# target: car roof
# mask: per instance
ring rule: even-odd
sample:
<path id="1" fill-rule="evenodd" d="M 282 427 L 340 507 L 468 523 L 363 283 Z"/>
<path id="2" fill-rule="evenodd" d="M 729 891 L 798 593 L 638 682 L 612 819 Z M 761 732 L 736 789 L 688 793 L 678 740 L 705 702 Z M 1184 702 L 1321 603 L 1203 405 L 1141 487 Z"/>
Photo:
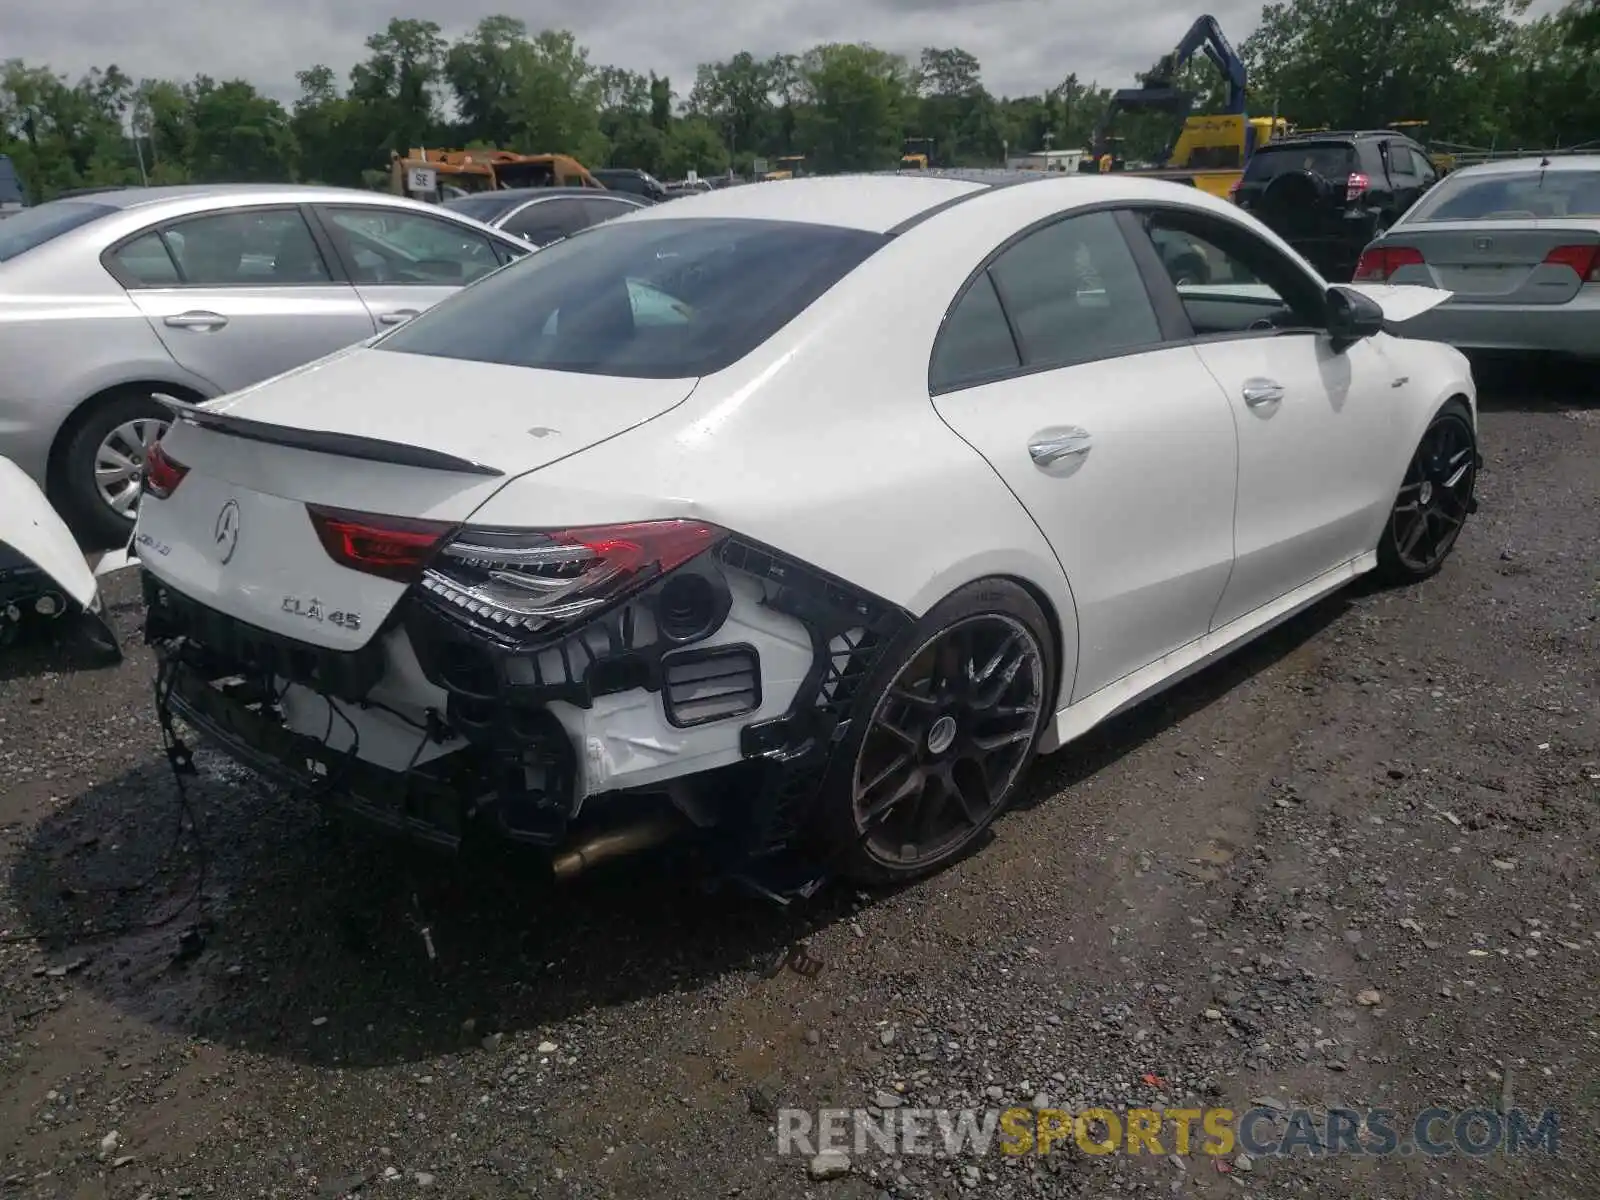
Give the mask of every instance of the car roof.
<path id="1" fill-rule="evenodd" d="M 1176 202 L 1233 213 L 1233 206 L 1182 183 L 1117 174 L 1030 171 L 994 168 L 915 171 L 812 177 L 767 182 L 689 194 L 667 205 L 653 206 L 624 217 L 625 221 L 736 218 L 802 222 L 888 234 L 1001 188 L 1024 185 L 1070 189 L 1062 205 L 1126 202 Z"/>
<path id="2" fill-rule="evenodd" d="M 1397 138 L 1409 141 L 1416 141 L 1412 134 L 1397 130 L 1373 129 L 1375 130 L 1353 130 L 1299 131 L 1277 136 L 1259 149 L 1264 150 L 1287 143 L 1325 141 L 1346 141 L 1373 138 Z"/>
<path id="3" fill-rule="evenodd" d="M 1530 155 L 1526 157 L 1500 160 L 1463 166 L 1451 171 L 1449 178 L 1476 176 L 1523 173 L 1533 170 L 1543 169 L 1552 172 L 1575 170 L 1600 170 L 1600 154 L 1553 154 L 1549 156 Z"/>
<path id="4" fill-rule="evenodd" d="M 146 187 L 136 186 L 85 195 L 80 198 L 105 207 L 127 209 L 168 202 L 239 197 L 267 202 L 281 200 L 286 202 L 347 201 L 359 200 L 368 203 L 413 205 L 419 202 L 387 193 L 359 189 L 300 184 L 187 184 Z"/>
<path id="5" fill-rule="evenodd" d="M 591 187 L 571 186 L 530 186 L 521 188 L 506 188 L 487 191 L 473 192 L 461 197 L 453 197 L 446 205 L 464 200 L 489 199 L 523 200 L 544 197 L 582 196 L 589 198 L 621 198 L 631 201 L 637 199 L 632 194 Z"/>

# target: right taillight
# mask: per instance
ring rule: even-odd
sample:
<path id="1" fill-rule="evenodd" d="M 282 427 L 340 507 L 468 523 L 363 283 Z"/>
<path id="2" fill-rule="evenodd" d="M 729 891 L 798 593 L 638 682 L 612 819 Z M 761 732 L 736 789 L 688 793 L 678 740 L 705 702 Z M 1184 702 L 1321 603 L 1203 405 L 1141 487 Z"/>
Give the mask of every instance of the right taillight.
<path id="1" fill-rule="evenodd" d="M 1345 199 L 1347 203 L 1354 201 L 1366 193 L 1370 185 L 1370 179 L 1365 173 L 1353 172 L 1347 176 Z"/>
<path id="2" fill-rule="evenodd" d="M 1362 253 L 1354 274 L 1354 282 L 1381 282 L 1390 278 L 1402 267 L 1424 264 L 1425 260 L 1420 251 L 1412 247 L 1375 245 L 1369 247 Z"/>
<path id="3" fill-rule="evenodd" d="M 497 530 L 466 528 L 440 547 L 421 576 L 421 587 L 447 610 L 517 637 L 545 636 L 599 611 L 682 565 L 728 536 L 716 526 L 692 520 L 660 520 L 556 531 Z"/>
<path id="4" fill-rule="evenodd" d="M 1600 244 L 1575 244 L 1556 247 L 1549 252 L 1543 261 L 1548 265 L 1568 265 L 1584 283 L 1600 283 Z"/>
<path id="5" fill-rule="evenodd" d="M 158 441 L 146 453 L 143 471 L 142 494 L 159 500 L 169 498 L 187 475 L 189 468 L 170 457 Z"/>

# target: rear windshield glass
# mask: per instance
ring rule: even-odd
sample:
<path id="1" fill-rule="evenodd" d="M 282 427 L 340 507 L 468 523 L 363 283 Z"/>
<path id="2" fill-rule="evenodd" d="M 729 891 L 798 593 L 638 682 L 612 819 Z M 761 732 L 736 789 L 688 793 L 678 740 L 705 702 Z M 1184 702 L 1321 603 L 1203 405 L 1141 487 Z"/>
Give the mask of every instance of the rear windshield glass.
<path id="1" fill-rule="evenodd" d="M 1530 170 L 1526 172 L 1472 176 L 1447 176 L 1406 216 L 1407 223 L 1437 221 L 1582 218 L 1600 217 L 1600 170 L 1586 169 Z"/>
<path id="2" fill-rule="evenodd" d="M 1251 181 L 1267 181 L 1287 172 L 1309 171 L 1325 178 L 1343 178 L 1353 170 L 1354 152 L 1350 145 L 1343 143 L 1323 143 L 1268 146 L 1256 152 L 1247 165 L 1244 178 Z"/>
<path id="3" fill-rule="evenodd" d="M 22 210 L 0 222 L 0 262 L 14 258 L 69 231 L 120 210 L 109 206 L 79 201 L 61 200 Z"/>
<path id="4" fill-rule="evenodd" d="M 526 201 L 528 197 L 521 195 L 492 194 L 462 197 L 445 201 L 442 207 L 479 221 L 489 223 Z"/>
<path id="5" fill-rule="evenodd" d="M 537 252 L 451 297 L 379 341 L 378 349 L 462 360 L 629 377 L 682 378 L 712 373 L 740 359 L 786 324 L 887 240 L 882 234 L 805 223 L 704 218 L 656 220 L 599 225 Z"/>

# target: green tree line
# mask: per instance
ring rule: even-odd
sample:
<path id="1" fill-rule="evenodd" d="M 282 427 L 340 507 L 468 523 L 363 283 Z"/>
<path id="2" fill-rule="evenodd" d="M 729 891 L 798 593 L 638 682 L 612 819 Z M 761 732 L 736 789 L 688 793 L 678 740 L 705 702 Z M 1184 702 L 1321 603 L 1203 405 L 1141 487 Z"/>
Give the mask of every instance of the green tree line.
<path id="1" fill-rule="evenodd" d="M 343 78 L 324 64 L 298 72 L 299 97 L 287 107 L 244 79 L 137 79 L 113 64 L 73 81 L 46 66 L 13 59 L 0 65 L 0 153 L 9 154 L 36 199 L 79 187 L 149 182 L 299 180 L 371 186 L 383 178 L 390 152 L 415 147 L 494 147 L 573 154 L 588 165 L 638 166 L 666 178 L 749 170 L 753 159 L 802 154 L 817 172 L 893 166 L 907 137 L 932 139 L 939 165 L 996 165 L 1007 152 L 1084 146 L 1104 113 L 1110 89 L 1071 74 L 1041 95 L 996 96 L 984 85 L 979 59 L 958 47 L 926 48 L 915 59 L 863 44 L 823 43 L 801 53 L 761 57 L 746 53 L 702 66 L 685 89 L 664 76 L 595 63 L 570 31 L 534 30 L 511 16 L 492 16 L 453 43 L 430 21 L 398 17 L 365 41 L 366 56 Z M 1485 147 L 1549 147 L 1600 139 L 1600 0 L 1574 0 L 1554 15 L 1526 21 L 1527 0 L 1287 0 L 1264 7 L 1258 26 L 1239 48 L 1250 70 L 1252 112 L 1283 115 L 1301 126 L 1347 128 L 1423 119 L 1432 139 Z M 1222 84 L 1199 55 L 1186 74 L 1201 111 L 1219 99 Z M 1171 131 L 1140 122 L 1141 154 L 1156 153 Z"/>

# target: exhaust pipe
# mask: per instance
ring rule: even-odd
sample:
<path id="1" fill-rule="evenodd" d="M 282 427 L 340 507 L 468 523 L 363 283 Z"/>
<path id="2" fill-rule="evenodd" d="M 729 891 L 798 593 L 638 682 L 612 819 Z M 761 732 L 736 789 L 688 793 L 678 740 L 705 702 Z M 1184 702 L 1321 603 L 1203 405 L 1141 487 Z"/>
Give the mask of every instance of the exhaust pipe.
<path id="1" fill-rule="evenodd" d="M 664 844 L 684 830 L 686 824 L 674 813 L 668 813 L 601 833 L 559 854 L 552 859 L 551 866 L 555 878 L 560 881 L 569 880 L 600 863 L 627 856 Z"/>

